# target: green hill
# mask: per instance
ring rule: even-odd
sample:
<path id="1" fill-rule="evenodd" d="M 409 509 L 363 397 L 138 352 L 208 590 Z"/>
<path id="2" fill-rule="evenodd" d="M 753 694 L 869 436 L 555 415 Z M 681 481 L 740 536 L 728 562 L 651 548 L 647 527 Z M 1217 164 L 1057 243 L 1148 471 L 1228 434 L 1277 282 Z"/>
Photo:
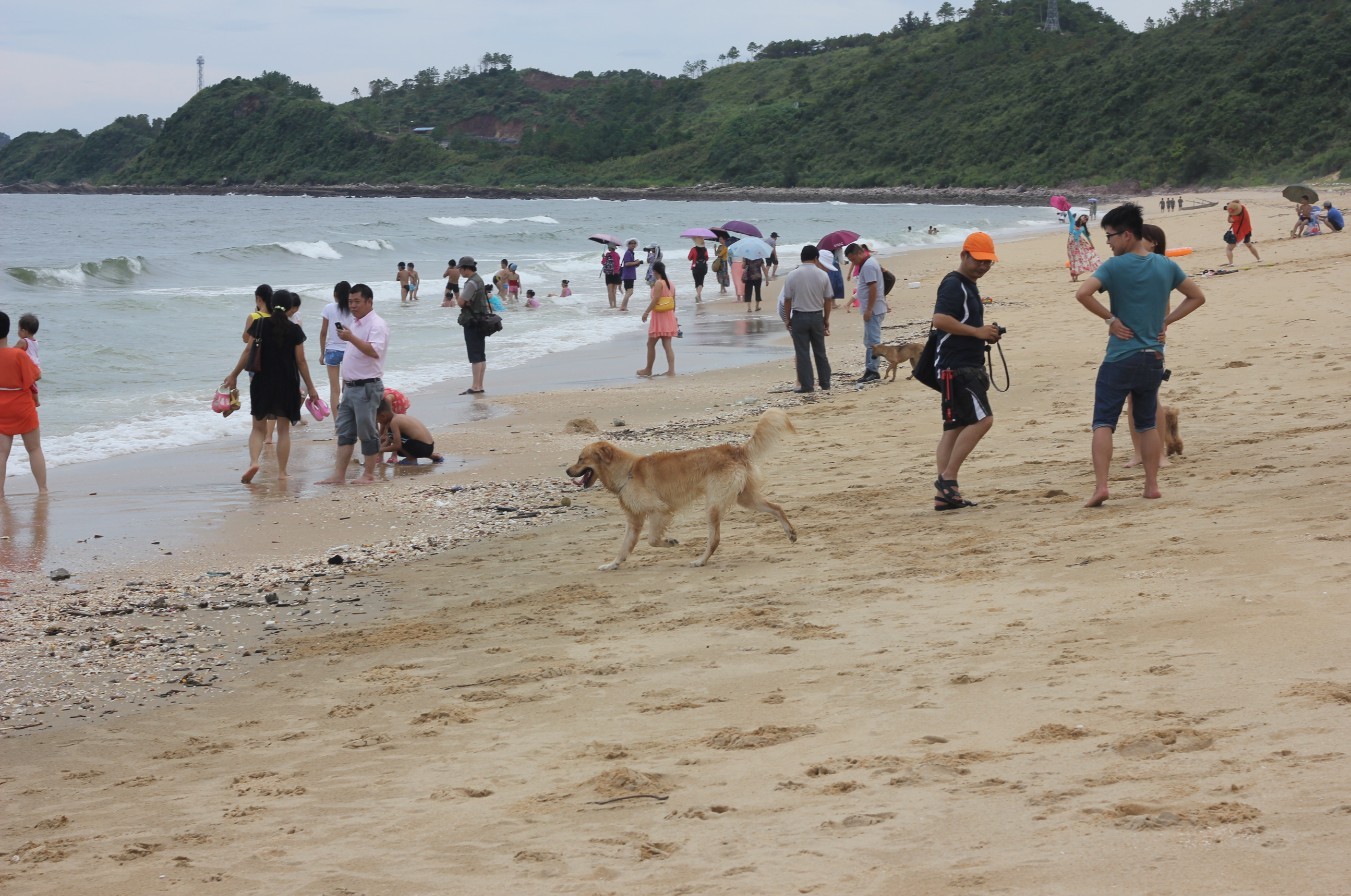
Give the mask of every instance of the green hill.
<path id="1" fill-rule="evenodd" d="M 481 72 L 424 70 L 401 84 L 372 82 L 371 95 L 334 106 L 283 74 L 227 81 L 202 91 L 163 124 L 129 116 L 85 138 L 72 131 L 20 135 L 0 151 L 0 181 L 141 185 L 410 183 L 508 187 L 549 185 L 670 186 L 715 182 L 744 186 L 1049 186 L 1068 183 L 1217 184 L 1328 177 L 1347 169 L 1351 146 L 1345 127 L 1351 95 L 1342 49 L 1351 41 L 1351 5 L 1343 0 L 1183 0 L 1181 13 L 1141 33 L 1132 33 L 1086 3 L 1062 2 L 1060 34 L 1042 30 L 1040 0 L 974 0 L 962 19 L 937 23 L 909 15 L 882 34 L 755 46 L 753 61 L 724 64 L 695 77 L 665 78 L 637 71 L 565 76 L 509 68 L 509 57 L 488 53 Z M 409 133 L 409 121 L 433 129 L 427 136 Z"/>

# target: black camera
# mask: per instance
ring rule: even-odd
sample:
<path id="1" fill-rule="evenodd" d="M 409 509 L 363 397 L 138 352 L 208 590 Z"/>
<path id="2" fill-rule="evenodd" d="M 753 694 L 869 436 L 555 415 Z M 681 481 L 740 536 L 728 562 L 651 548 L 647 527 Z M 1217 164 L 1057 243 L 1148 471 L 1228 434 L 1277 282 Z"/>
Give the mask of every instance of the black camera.
<path id="1" fill-rule="evenodd" d="M 1007 328 L 999 325 L 995 324 L 997 331 L 1001 336 L 1007 333 Z"/>

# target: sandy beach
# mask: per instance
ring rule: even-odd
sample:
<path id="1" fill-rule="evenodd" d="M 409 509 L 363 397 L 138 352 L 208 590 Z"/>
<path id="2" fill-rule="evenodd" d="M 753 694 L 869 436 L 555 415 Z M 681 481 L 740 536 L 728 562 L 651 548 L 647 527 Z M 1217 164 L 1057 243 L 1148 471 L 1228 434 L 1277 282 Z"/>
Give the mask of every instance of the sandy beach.
<path id="1" fill-rule="evenodd" d="M 754 366 L 584 388 L 517 392 L 436 430 L 451 469 L 405 471 L 371 488 L 263 490 L 200 525 L 186 548 L 99 554 L 103 571 L 52 582 L 32 536 L 5 540 L 0 722 L 0 889 L 9 894 L 461 894 L 1247 894 L 1348 892 L 1350 681 L 1348 643 L 1351 517 L 1346 508 L 1350 322 L 1341 307 L 1351 236 L 1287 239 L 1294 207 L 1269 188 L 1186 198 L 1249 205 L 1262 262 L 1238 250 L 1236 274 L 1198 278 L 1208 304 L 1170 329 L 1164 403 L 1179 407 L 1186 451 L 1161 473 L 1162 499 L 1145 500 L 1120 426 L 1109 503 L 1090 510 L 1089 423 L 1105 328 L 1073 299 L 1062 233 L 997 245 L 1001 261 L 980 284 L 990 318 L 1005 326 L 1011 390 L 992 395 L 996 424 L 962 469 L 962 492 L 980 506 L 947 514 L 930 510 L 939 399 L 913 380 L 851 387 L 863 366 L 860 316 L 837 311 L 828 344 L 838 383 L 831 395 L 792 395 L 792 352 Z M 639 546 L 623 568 L 604 573 L 624 526 L 613 494 L 577 490 L 561 473 L 588 440 L 607 437 L 636 452 L 743 441 L 766 407 L 786 408 L 799 432 L 763 463 L 768 497 L 782 504 L 800 535 L 791 545 L 770 516 L 734 510 L 708 567 L 689 568 L 705 541 L 697 507 L 671 525 L 678 547 Z M 886 261 L 899 280 L 884 332 L 890 340 L 920 338 L 955 250 L 929 250 Z M 1146 196 L 1146 220 L 1162 225 L 1191 275 L 1222 266 L 1225 216 L 1219 205 L 1161 214 Z M 332 444 L 318 441 L 293 466 L 320 469 Z M 40 511 L 30 497 L 7 512 L 32 530 Z M 132 515 L 99 536 L 144 539 Z M 705 313 L 745 318 L 744 306 L 724 302 Z"/>

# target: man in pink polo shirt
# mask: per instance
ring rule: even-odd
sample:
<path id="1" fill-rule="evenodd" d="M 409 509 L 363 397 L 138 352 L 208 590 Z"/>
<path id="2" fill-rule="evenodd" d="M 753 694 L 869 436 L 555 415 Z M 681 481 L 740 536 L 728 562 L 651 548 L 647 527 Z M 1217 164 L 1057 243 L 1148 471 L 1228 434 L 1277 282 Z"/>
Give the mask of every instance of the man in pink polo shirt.
<path id="1" fill-rule="evenodd" d="M 381 452 L 377 410 L 384 395 L 383 368 L 390 333 L 386 322 L 373 311 L 373 292 L 367 284 L 360 283 L 352 286 L 348 304 L 355 322 L 349 327 L 337 326 L 337 337 L 348 343 L 340 370 L 344 386 L 341 400 L 335 416 L 338 446 L 334 474 L 318 484 L 345 484 L 347 468 L 351 461 L 355 443 L 360 439 L 363 458 L 363 472 L 354 483 L 373 483 Z"/>

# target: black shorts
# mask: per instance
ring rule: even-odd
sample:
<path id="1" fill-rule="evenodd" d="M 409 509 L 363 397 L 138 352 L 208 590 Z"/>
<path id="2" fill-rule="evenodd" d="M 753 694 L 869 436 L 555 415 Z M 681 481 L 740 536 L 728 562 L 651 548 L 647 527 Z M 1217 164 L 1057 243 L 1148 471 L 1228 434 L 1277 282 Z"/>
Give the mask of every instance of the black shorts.
<path id="1" fill-rule="evenodd" d="M 434 444 L 406 437 L 402 437 L 401 446 L 398 452 L 401 456 L 412 458 L 430 458 L 434 452 Z"/>
<path id="2" fill-rule="evenodd" d="M 942 399 L 942 410 L 944 430 L 951 430 L 975 424 L 988 417 L 994 416 L 988 398 L 988 377 L 983 368 L 958 368 L 939 371 Z"/>
<path id="3" fill-rule="evenodd" d="M 463 327 L 468 360 L 471 364 L 486 362 L 486 341 L 487 335 L 481 327 L 473 326 Z"/>
<path id="4" fill-rule="evenodd" d="M 448 284 L 445 289 L 445 297 L 453 297 L 458 296 L 460 290 L 458 284 Z"/>
<path id="5" fill-rule="evenodd" d="M 606 285 L 619 285 L 622 279 L 621 275 L 617 274 L 604 274 Z"/>
<path id="6" fill-rule="evenodd" d="M 696 262 L 691 268 L 694 284 L 697 288 L 703 286 L 708 270 L 708 266 L 706 262 Z"/>

